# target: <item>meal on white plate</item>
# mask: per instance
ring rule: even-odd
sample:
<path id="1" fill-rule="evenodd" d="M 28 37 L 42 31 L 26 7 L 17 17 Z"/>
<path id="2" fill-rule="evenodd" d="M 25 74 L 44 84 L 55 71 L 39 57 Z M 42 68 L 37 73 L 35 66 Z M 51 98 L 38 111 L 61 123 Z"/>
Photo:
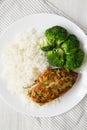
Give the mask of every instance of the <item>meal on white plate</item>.
<path id="1" fill-rule="evenodd" d="M 69 33 L 64 27 L 58 26 L 57 25 L 52 27 L 45 30 L 42 34 L 38 34 L 37 31 L 34 30 L 28 33 L 22 33 L 13 44 L 9 44 L 3 51 L 2 57 L 3 65 L 3 76 L 7 79 L 8 83 L 8 87 L 11 92 L 14 92 L 20 95 L 22 93 L 25 97 L 26 95 L 27 99 L 39 104 L 44 104 L 50 102 L 51 104 L 51 101 L 58 98 L 64 94 L 69 90 L 70 90 L 76 81 L 78 77 L 79 73 L 79 71 L 78 71 L 82 64 L 84 59 L 85 54 L 84 53 L 80 46 L 81 43 L 79 41 L 77 37 L 73 34 L 69 34 Z"/>

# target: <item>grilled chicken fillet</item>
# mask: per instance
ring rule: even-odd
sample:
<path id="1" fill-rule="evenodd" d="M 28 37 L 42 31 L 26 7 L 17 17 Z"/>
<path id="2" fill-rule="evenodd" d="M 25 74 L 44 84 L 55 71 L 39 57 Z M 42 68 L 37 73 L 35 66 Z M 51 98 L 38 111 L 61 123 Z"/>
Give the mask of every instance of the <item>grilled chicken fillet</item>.
<path id="1" fill-rule="evenodd" d="M 65 93 L 71 88 L 72 88 L 72 87 L 76 80 L 78 76 L 78 73 L 77 72 L 69 71 L 65 69 L 61 69 L 61 68 L 59 69 L 48 69 L 43 73 L 40 75 L 36 81 L 36 82 L 32 87 L 31 85 L 31 89 L 28 92 L 28 94 L 32 99 L 34 102 L 39 103 L 44 103 L 49 102 L 58 97 L 59 97 Z"/>

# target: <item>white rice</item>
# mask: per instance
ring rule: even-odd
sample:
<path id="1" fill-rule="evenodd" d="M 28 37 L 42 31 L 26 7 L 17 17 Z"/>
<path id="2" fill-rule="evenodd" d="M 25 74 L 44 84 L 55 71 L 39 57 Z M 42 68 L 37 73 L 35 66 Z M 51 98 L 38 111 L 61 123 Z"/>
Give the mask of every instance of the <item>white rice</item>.
<path id="1" fill-rule="evenodd" d="M 3 64 L 3 68 L 4 72 L 3 73 L 4 77 L 8 80 L 8 84 L 10 91 L 18 93 L 18 92 L 25 91 L 26 86 L 27 87 L 31 87 L 31 86 L 34 82 L 34 81 L 39 75 L 41 73 L 47 68 L 49 64 L 48 65 L 47 59 L 44 52 L 40 49 L 40 45 L 42 42 L 44 38 L 44 35 L 39 35 L 33 31 L 34 32 L 26 33 L 22 33 L 13 44 L 10 44 L 4 49 L 2 57 Z"/>

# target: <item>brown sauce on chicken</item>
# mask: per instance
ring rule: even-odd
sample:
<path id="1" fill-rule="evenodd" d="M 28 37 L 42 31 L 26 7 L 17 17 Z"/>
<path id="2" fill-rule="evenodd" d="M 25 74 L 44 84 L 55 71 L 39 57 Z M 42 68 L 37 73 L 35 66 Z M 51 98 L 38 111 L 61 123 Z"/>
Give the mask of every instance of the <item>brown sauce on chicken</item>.
<path id="1" fill-rule="evenodd" d="M 72 88 L 73 84 L 75 83 L 78 76 L 78 73 L 77 72 L 69 71 L 65 69 L 61 69 L 61 68 L 59 69 L 48 69 L 38 77 L 38 79 L 36 80 L 34 85 L 32 85 L 30 90 L 28 91 L 28 95 L 31 97 L 34 102 L 39 103 L 46 103 L 51 101 L 57 98 L 58 97 L 59 97 L 65 93 L 71 88 Z"/>

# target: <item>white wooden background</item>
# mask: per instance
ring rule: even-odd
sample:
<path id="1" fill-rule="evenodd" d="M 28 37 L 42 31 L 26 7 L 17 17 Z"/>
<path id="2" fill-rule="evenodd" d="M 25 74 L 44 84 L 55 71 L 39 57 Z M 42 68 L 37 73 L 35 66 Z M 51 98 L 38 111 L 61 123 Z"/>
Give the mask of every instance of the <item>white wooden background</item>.
<path id="1" fill-rule="evenodd" d="M 35 123 L 32 119 L 30 120 L 26 117 L 20 113 L 18 113 L 13 110 L 6 104 L 0 99 L 0 130 L 38 130 L 36 127 L 36 129 L 32 126 L 34 126 L 33 124 Z M 78 23 L 82 25 L 86 28 L 87 28 L 87 0 L 51 0 L 49 1 L 56 5 L 59 9 L 63 11 L 70 16 Z"/>

